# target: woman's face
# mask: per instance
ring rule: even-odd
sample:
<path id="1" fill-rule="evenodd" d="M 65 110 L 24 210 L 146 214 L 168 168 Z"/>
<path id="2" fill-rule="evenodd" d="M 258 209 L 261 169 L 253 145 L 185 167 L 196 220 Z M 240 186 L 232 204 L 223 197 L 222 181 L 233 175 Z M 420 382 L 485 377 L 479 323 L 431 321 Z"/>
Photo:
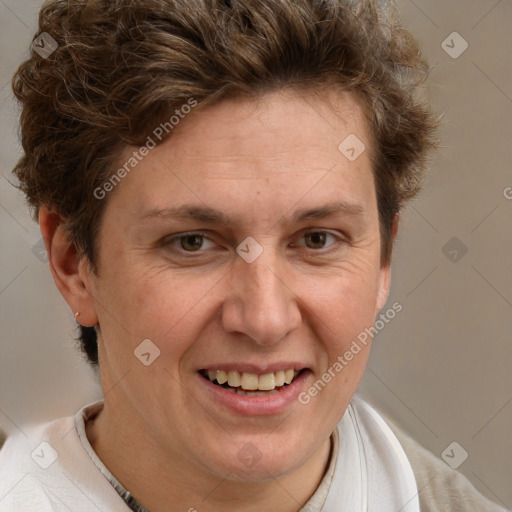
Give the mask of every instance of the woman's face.
<path id="1" fill-rule="evenodd" d="M 389 269 L 380 267 L 380 239 L 376 196 L 369 155 L 369 134 L 360 108 L 350 94 L 330 98 L 337 105 L 336 112 L 319 96 L 289 92 L 268 94 L 258 103 L 233 99 L 188 115 L 174 128 L 172 138 L 148 152 L 108 196 L 99 236 L 98 275 L 87 274 L 86 281 L 100 329 L 100 366 L 106 406 L 133 419 L 134 425 L 144 426 L 140 437 L 171 457 L 179 457 L 213 474 L 254 481 L 284 474 L 298 467 L 319 450 L 340 420 L 359 383 L 369 355 L 369 343 L 339 372 L 332 367 L 362 331 L 371 325 L 387 297 Z M 279 390 L 239 393 L 208 380 L 232 371 L 228 383 L 247 388 L 272 388 L 277 382 Z M 314 396 L 303 394 L 331 368 L 331 380 Z M 290 385 L 282 386 L 282 377 L 301 371 Z M 127 160 L 137 148 L 126 151 Z"/>

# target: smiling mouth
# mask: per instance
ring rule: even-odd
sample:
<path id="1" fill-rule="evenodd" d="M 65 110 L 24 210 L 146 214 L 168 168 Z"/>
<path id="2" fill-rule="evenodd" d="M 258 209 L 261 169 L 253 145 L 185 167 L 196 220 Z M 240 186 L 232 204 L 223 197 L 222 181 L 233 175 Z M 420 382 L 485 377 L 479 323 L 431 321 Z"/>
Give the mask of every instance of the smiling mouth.
<path id="1" fill-rule="evenodd" d="M 204 378 L 228 391 L 242 395 L 251 396 L 266 396 L 280 392 L 285 387 L 292 383 L 297 376 L 305 370 L 287 369 L 261 375 L 246 372 L 215 370 L 200 370 L 199 372 Z"/>

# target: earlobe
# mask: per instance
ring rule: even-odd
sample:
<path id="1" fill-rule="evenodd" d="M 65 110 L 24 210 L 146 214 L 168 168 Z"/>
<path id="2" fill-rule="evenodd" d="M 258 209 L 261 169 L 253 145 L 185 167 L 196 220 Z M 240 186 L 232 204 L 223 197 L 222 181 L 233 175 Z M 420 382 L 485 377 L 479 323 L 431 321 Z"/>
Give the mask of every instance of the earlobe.
<path id="1" fill-rule="evenodd" d="M 388 299 L 390 287 L 391 272 L 390 265 L 381 268 L 380 271 L 379 282 L 379 286 L 377 300 L 377 312 L 381 310 L 384 306 Z"/>
<path id="2" fill-rule="evenodd" d="M 80 312 L 80 324 L 86 326 L 95 326 L 98 322 L 94 301 L 91 291 L 90 271 L 84 263 L 83 258 L 79 254 L 76 247 L 70 240 L 66 232 L 63 228 L 63 219 L 56 213 L 49 210 L 46 206 L 42 206 L 39 211 L 39 222 L 48 257 L 49 266 L 55 283 L 73 313 Z"/>

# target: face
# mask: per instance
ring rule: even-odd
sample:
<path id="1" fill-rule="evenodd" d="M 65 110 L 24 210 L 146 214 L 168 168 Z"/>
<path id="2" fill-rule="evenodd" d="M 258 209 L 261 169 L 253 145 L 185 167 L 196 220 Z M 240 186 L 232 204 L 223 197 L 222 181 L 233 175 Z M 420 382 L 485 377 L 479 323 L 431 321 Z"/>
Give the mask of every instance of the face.
<path id="1" fill-rule="evenodd" d="M 308 460 L 326 441 L 341 418 L 360 381 L 368 358 L 369 342 L 340 372 L 331 370 L 363 330 L 371 325 L 387 297 L 389 269 L 380 267 L 380 238 L 374 179 L 371 171 L 369 134 L 359 104 L 348 94 L 322 98 L 289 91 L 267 95 L 258 102 L 233 99 L 191 114 L 175 128 L 172 138 L 152 150 L 109 195 L 99 237 L 98 274 L 84 277 L 91 292 L 100 332 L 100 367 L 104 391 L 107 406 L 131 417 L 160 451 L 216 475 L 252 480 L 287 474 Z M 353 133 L 368 147 L 356 160 L 347 158 L 337 147 Z M 332 378 L 313 396 L 303 394 L 330 369 Z M 229 380 L 223 387 L 209 378 L 224 380 L 224 371 Z M 286 386 L 282 379 L 291 375 L 296 377 Z M 266 390 L 239 392 L 257 386 Z"/>

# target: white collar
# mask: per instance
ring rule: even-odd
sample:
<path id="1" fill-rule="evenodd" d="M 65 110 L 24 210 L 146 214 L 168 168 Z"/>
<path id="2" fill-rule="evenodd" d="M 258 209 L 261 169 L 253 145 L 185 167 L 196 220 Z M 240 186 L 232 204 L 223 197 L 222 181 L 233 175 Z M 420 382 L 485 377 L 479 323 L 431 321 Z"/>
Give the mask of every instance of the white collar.
<path id="1" fill-rule="evenodd" d="M 367 512 L 420 512 L 417 486 L 412 468 L 400 443 L 389 427 L 373 408 L 358 397 L 354 397 L 337 428 L 339 444 L 332 482 L 321 512 L 330 512 L 336 510 L 343 510 Z"/>
<path id="2" fill-rule="evenodd" d="M 398 440 L 386 423 L 370 405 L 355 396 L 331 437 L 332 441 L 332 453 L 327 471 L 315 492 L 300 512 L 331 512 L 335 510 L 347 510 L 353 512 L 420 512 L 417 486 L 411 466 Z M 80 441 L 93 462 L 125 501 L 134 510 L 146 510 L 133 501 L 130 494 L 115 478 L 98 457 L 86 437 L 84 420 L 96 416 L 103 406 L 104 402 L 100 401 L 85 407 L 75 415 L 75 423 Z"/>

